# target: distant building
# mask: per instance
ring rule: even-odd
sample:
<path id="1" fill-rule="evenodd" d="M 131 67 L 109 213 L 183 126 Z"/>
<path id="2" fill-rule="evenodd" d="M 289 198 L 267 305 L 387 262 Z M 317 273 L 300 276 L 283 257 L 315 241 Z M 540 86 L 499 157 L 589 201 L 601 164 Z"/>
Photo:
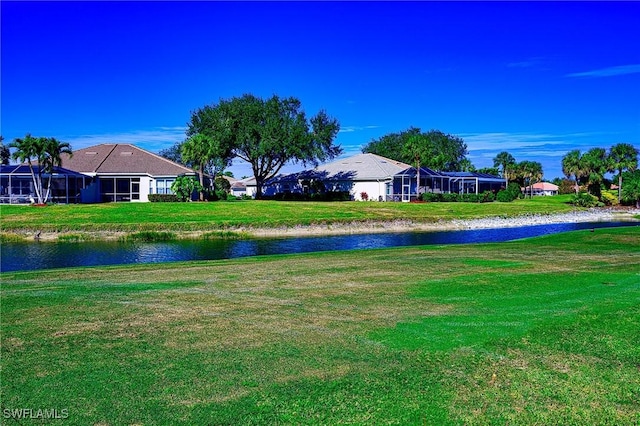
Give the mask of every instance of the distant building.
<path id="1" fill-rule="evenodd" d="M 548 182 L 539 182 L 532 185 L 533 186 L 528 186 L 522 189 L 523 193 L 528 194 L 532 192 L 534 196 L 550 196 L 558 194 L 558 186 Z"/>
<path id="2" fill-rule="evenodd" d="M 368 200 L 381 201 L 410 201 L 418 199 L 419 195 L 425 192 L 446 193 L 481 193 L 485 191 L 497 191 L 505 186 L 505 180 L 497 176 L 474 172 L 437 172 L 424 167 L 420 167 L 420 183 L 418 187 L 417 169 L 404 163 L 373 154 L 359 154 L 307 170 L 296 173 L 277 176 L 267 181 L 263 190 L 264 195 L 269 196 L 291 193 L 311 194 L 320 191 L 333 191 L 348 192 L 353 200 L 362 200 L 365 193 Z M 246 186 L 248 195 L 255 196 L 255 180 L 248 180 Z"/>
<path id="3" fill-rule="evenodd" d="M 74 151 L 71 157 L 66 154 L 62 156 L 62 166 L 68 169 L 92 178 L 92 184 L 82 191 L 81 202 L 85 203 L 122 201 L 141 202 L 149 201 L 149 194 L 172 194 L 171 186 L 178 176 L 185 175 L 197 178 L 197 173 L 191 169 L 162 157 L 129 144 L 102 144 Z"/>
<path id="4" fill-rule="evenodd" d="M 353 200 L 362 200 L 365 193 L 368 200 L 383 201 L 393 193 L 393 180 L 395 174 L 409 167 L 407 164 L 370 153 L 359 154 L 322 165 L 312 169 L 285 175 L 279 175 L 267 181 L 263 190 L 264 195 L 269 196 L 285 193 L 311 193 L 320 191 L 333 192 L 348 192 Z M 250 196 L 255 196 L 255 180 L 246 182 L 247 192 Z"/>

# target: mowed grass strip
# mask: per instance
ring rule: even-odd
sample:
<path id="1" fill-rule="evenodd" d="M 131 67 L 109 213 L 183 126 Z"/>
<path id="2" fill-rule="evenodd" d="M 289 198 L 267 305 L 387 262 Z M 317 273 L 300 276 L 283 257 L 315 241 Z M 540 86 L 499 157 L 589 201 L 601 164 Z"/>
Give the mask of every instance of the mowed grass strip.
<path id="1" fill-rule="evenodd" d="M 0 232 L 30 231 L 39 230 L 45 232 L 102 231 L 123 232 L 160 231 L 194 231 L 221 230 L 233 228 L 272 228 L 319 224 L 338 224 L 366 222 L 409 221 L 420 223 L 431 223 L 443 220 L 476 218 L 490 216 L 516 216 L 526 214 L 546 214 L 572 211 L 574 207 L 568 204 L 569 196 L 537 197 L 531 200 L 517 200 L 511 203 L 428 203 L 330 202 L 326 203 L 312 202 L 243 201 L 200 203 L 116 203 L 85 205 L 56 205 L 45 207 L 16 206 L 6 205 L 1 206 Z"/>
<path id="2" fill-rule="evenodd" d="M 68 408 L 67 424 L 446 424 L 638 424 L 640 409 L 640 229 L 635 227 L 570 233 L 499 244 L 407 248 L 247 258 L 236 260 L 60 270 L 2 274 L 2 408 Z"/>

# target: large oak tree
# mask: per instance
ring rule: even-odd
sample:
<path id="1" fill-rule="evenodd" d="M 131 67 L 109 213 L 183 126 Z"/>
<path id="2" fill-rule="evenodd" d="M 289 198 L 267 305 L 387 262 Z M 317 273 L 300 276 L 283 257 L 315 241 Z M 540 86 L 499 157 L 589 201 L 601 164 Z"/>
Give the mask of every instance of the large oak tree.
<path id="1" fill-rule="evenodd" d="M 461 171 L 465 162 L 467 151 L 467 144 L 460 138 L 434 129 L 424 133 L 418 128 L 411 127 L 407 130 L 399 133 L 393 133 L 385 135 L 378 139 L 370 142 L 361 150 L 366 153 L 372 153 L 410 164 L 416 164 L 416 154 L 418 154 L 421 166 L 440 171 Z"/>
<path id="2" fill-rule="evenodd" d="M 265 181 L 276 175 L 287 162 L 298 162 L 315 165 L 339 155 L 342 151 L 340 147 L 332 144 L 340 128 L 338 121 L 323 111 L 308 119 L 299 100 L 293 97 L 281 98 L 275 95 L 265 100 L 250 94 L 246 94 L 241 97 L 236 97 L 203 107 L 193 112 L 188 126 L 187 135 L 203 134 L 216 141 L 221 147 L 229 149 L 233 156 L 238 157 L 251 165 L 256 182 L 256 197 L 261 198 Z"/>

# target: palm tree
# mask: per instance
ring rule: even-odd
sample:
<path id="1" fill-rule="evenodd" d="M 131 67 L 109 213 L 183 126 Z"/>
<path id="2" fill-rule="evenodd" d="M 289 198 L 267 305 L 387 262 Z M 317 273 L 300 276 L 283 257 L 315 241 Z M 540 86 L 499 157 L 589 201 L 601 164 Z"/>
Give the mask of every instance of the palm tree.
<path id="1" fill-rule="evenodd" d="M 42 138 L 36 138 L 27 133 L 24 139 L 18 138 L 14 139 L 8 146 L 15 149 L 12 158 L 22 163 L 26 162 L 28 164 L 34 184 L 34 189 L 37 200 L 39 204 L 43 204 L 42 183 L 42 168 L 38 167 L 37 175 L 34 169 L 34 161 L 39 163 L 42 158 L 43 148 Z"/>
<path id="2" fill-rule="evenodd" d="M 601 194 L 601 184 L 604 179 L 604 174 L 610 169 L 608 157 L 605 148 L 592 148 L 583 155 L 581 159 L 582 169 L 584 172 L 584 176 L 587 178 L 588 192 L 600 198 Z"/>
<path id="3" fill-rule="evenodd" d="M 529 187 L 530 199 L 533 195 L 533 185 L 541 180 L 543 175 L 542 167 L 541 163 L 532 161 L 524 161 L 518 164 L 524 179 L 525 187 L 528 186 Z"/>
<path id="4" fill-rule="evenodd" d="M 200 184 L 204 189 L 204 172 L 206 163 L 211 159 L 211 139 L 202 133 L 197 133 L 189 138 L 182 144 L 181 151 L 182 158 L 185 162 L 194 164 L 196 170 L 198 170 L 200 180 Z M 200 201 L 204 200 L 202 191 L 200 195 Z"/>
<path id="5" fill-rule="evenodd" d="M 610 162 L 610 172 L 617 171 L 618 173 L 618 200 L 620 203 L 622 196 L 622 175 L 625 170 L 632 172 L 635 171 L 638 166 L 638 150 L 633 145 L 626 143 L 619 143 L 610 148 L 609 156 Z"/>
<path id="6" fill-rule="evenodd" d="M 58 141 L 54 138 L 34 137 L 27 133 L 24 139 L 16 138 L 9 146 L 16 149 L 13 154 L 12 158 L 22 163 L 26 162 L 29 167 L 32 176 L 36 198 L 38 204 L 44 204 L 49 197 L 51 180 L 51 175 L 55 166 L 61 165 L 61 154 L 65 153 L 71 155 L 71 148 L 69 144 Z M 44 195 L 43 180 L 43 174 L 49 173 L 48 192 Z M 37 164 L 37 171 L 33 168 Z"/>
<path id="7" fill-rule="evenodd" d="M 427 149 L 430 143 L 429 139 L 424 134 L 418 133 L 414 133 L 409 136 L 402 148 L 402 155 L 407 158 L 411 159 L 411 163 L 416 169 L 417 174 L 416 177 L 417 182 L 416 189 L 416 193 L 417 197 L 420 197 L 420 170 L 422 161 L 426 155 Z"/>
<path id="8" fill-rule="evenodd" d="M 562 170 L 566 177 L 571 180 L 572 175 L 575 179 L 575 189 L 576 195 L 579 191 L 579 181 L 584 172 L 583 173 L 582 166 L 582 156 L 580 150 L 575 150 L 568 152 L 562 159 Z"/>
<path id="9" fill-rule="evenodd" d="M 0 137 L 0 164 L 4 165 L 8 165 L 11 157 L 10 151 L 8 146 L 4 145 L 5 144 L 1 142 L 5 139 L 4 138 L 1 134 Z"/>
<path id="10" fill-rule="evenodd" d="M 57 166 L 61 166 L 62 162 L 61 154 L 66 154 L 71 158 L 73 155 L 70 144 L 66 142 L 61 142 L 52 137 L 50 138 L 43 138 L 43 146 L 44 154 L 42 162 L 40 164 L 44 173 L 49 173 L 49 177 L 47 185 L 47 192 L 44 198 L 45 202 L 48 199 L 51 191 L 51 182 L 54 169 Z"/>
<path id="11" fill-rule="evenodd" d="M 498 168 L 499 167 L 502 172 L 502 175 L 505 180 L 505 187 L 508 187 L 509 180 L 513 175 L 514 166 L 516 165 L 516 161 L 514 157 L 510 153 L 503 151 L 498 154 L 493 160 L 494 167 Z"/>

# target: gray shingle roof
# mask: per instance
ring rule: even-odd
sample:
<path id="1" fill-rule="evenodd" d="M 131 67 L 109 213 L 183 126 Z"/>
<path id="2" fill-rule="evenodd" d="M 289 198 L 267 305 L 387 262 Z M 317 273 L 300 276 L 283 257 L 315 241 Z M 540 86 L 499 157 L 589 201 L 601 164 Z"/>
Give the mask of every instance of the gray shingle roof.
<path id="1" fill-rule="evenodd" d="M 349 173 L 354 181 L 363 181 L 389 178 L 411 166 L 404 163 L 386 158 L 375 154 L 367 153 L 362 153 L 319 166 L 313 170 L 322 173 L 326 173 L 328 178 L 335 177 L 347 173 Z"/>
<path id="2" fill-rule="evenodd" d="M 74 151 L 72 157 L 62 155 L 62 167 L 78 172 L 90 174 L 147 174 L 153 176 L 176 176 L 182 174 L 195 174 L 193 170 L 130 144 L 102 144 Z"/>

